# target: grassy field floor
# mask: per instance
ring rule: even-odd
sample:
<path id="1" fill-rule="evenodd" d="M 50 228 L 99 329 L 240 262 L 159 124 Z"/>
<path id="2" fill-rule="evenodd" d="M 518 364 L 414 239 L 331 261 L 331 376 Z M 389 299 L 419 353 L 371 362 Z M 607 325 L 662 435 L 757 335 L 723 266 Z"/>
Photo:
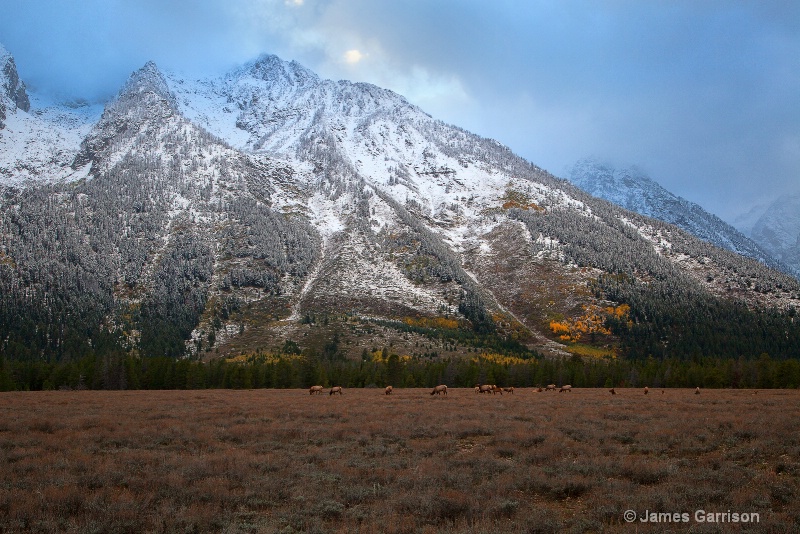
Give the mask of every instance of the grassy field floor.
<path id="1" fill-rule="evenodd" d="M 311 395 L 302 390 L 233 390 L 0 393 L 0 532 L 545 532 L 796 532 L 800 521 L 800 391 L 695 390 L 630 390 L 580 389 L 563 393 L 518 389 L 511 395 L 476 394 L 472 389 L 450 389 L 448 396 L 431 396 L 429 389 L 397 389 L 388 397 L 380 389 L 345 390 L 343 396 Z M 642 515 L 654 513 L 659 523 L 639 521 Z M 638 514 L 633 524 L 624 520 L 627 509 Z"/>

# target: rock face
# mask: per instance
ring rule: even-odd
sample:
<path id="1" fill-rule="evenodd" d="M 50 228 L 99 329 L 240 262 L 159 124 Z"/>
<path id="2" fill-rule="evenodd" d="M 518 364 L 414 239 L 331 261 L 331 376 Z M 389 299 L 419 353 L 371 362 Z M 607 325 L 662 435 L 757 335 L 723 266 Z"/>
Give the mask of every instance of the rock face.
<path id="1" fill-rule="evenodd" d="M 19 78 L 15 62 L 12 55 L 0 44 L 0 130 L 4 127 L 3 121 L 8 113 L 8 102 L 16 109 L 20 109 L 26 112 L 30 110 L 30 102 L 26 90 L 25 85 Z"/>
<path id="2" fill-rule="evenodd" d="M 152 62 L 135 72 L 75 144 L 63 144 L 68 163 L 18 159 L 7 171 L 0 207 L 0 349 L 11 358 L 73 358 L 87 353 L 120 351 L 175 357 L 255 354 L 292 341 L 323 354 L 359 356 L 364 347 L 391 341 L 397 351 L 416 357 L 447 351 L 467 355 L 490 346 L 500 350 L 532 349 L 547 355 L 566 355 L 577 341 L 636 357 L 714 350 L 753 356 L 767 350 L 777 357 L 792 350 L 800 335 L 787 313 L 800 302 L 798 282 L 751 259 L 714 247 L 677 228 L 598 199 L 522 159 L 502 145 L 438 121 L 393 92 L 367 84 L 324 80 L 296 63 L 266 56 L 216 79 L 190 80 L 161 72 Z M 0 141 L 10 143 L 35 127 L 21 122 Z"/>

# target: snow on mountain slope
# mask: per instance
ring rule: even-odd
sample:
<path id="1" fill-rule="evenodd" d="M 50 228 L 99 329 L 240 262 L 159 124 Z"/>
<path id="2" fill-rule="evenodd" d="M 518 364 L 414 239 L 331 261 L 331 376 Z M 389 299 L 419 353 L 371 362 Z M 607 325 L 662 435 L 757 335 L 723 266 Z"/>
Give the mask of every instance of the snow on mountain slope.
<path id="1" fill-rule="evenodd" d="M 349 190 L 371 195 L 370 227 L 376 232 L 393 227 L 390 207 L 382 206 L 381 195 L 389 196 L 414 213 L 456 253 L 493 248 L 484 237 L 490 235 L 498 220 L 487 216 L 502 208 L 517 207 L 515 197 L 524 196 L 527 206 L 544 211 L 575 210 L 587 217 L 595 217 L 592 206 L 550 175 L 520 159 L 495 141 L 484 139 L 434 119 L 393 92 L 365 84 L 323 80 L 295 62 L 286 62 L 274 56 L 265 56 L 216 80 L 189 81 L 173 75 L 166 78 L 184 115 L 251 156 L 267 155 L 284 161 L 295 168 L 311 164 L 307 193 L 316 201 L 307 203 L 307 211 L 325 236 L 351 228 L 351 221 L 365 215 L 353 209 L 353 198 L 338 197 Z M 640 173 L 610 171 L 603 186 L 589 190 L 592 194 L 613 200 L 629 209 L 673 223 L 715 244 L 777 267 L 770 256 L 731 227 L 698 206 L 671 194 Z M 558 248 L 558 240 L 549 235 L 533 236 L 534 240 Z M 329 205 L 332 197 L 340 198 L 337 210 L 315 208 Z M 626 190 L 625 198 L 613 197 Z M 592 174 L 586 165 L 583 175 Z M 335 176 L 334 183 L 325 180 Z"/>
<path id="2" fill-rule="evenodd" d="M 86 176 L 82 169 L 73 169 L 71 165 L 80 148 L 80 144 L 99 118 L 102 111 L 102 105 L 79 104 L 72 108 L 53 103 L 34 94 L 31 97 L 32 109 L 28 112 L 17 109 L 7 115 L 5 128 L 0 131 L 0 185 L 24 185 L 29 182 L 40 183 L 49 183 L 59 181 L 73 181 Z"/>
<path id="3" fill-rule="evenodd" d="M 430 220 L 452 229 L 451 239 L 457 244 L 460 233 L 457 229 L 489 207 L 495 206 L 508 188 L 523 188 L 542 204 L 565 203 L 581 204 L 560 191 L 518 176 L 522 174 L 546 174 L 531 166 L 519 172 L 517 158 L 495 142 L 483 139 L 435 120 L 397 94 L 368 84 L 322 80 L 295 62 L 285 62 L 274 56 L 263 56 L 256 61 L 221 78 L 210 81 L 189 81 L 173 76 L 167 78 L 184 115 L 237 148 L 252 154 L 264 154 L 297 163 L 311 161 L 325 164 L 327 173 L 338 172 L 344 180 L 364 181 L 369 187 L 379 188 L 404 203 L 413 202 Z M 512 163 L 491 161 L 486 157 L 497 153 L 508 156 Z"/>
<path id="4" fill-rule="evenodd" d="M 779 262 L 766 250 L 734 228 L 698 205 L 671 193 L 650 178 L 637 168 L 617 169 L 609 165 L 589 160 L 582 160 L 574 166 L 570 174 L 570 181 L 590 194 L 604 199 L 634 212 L 673 224 L 694 235 L 717 246 L 755 259 L 772 267 L 788 271 L 787 267 Z"/>
<path id="5" fill-rule="evenodd" d="M 38 94 L 28 95 L 24 84 L 19 80 L 13 58 L 0 44 L 0 126 L 0 185 L 11 185 L 20 186 L 29 183 L 50 183 L 58 181 L 72 181 L 85 176 L 77 169 L 72 169 L 71 165 L 83 139 L 87 135 L 102 113 L 103 105 L 90 105 L 86 103 L 59 103 Z"/>

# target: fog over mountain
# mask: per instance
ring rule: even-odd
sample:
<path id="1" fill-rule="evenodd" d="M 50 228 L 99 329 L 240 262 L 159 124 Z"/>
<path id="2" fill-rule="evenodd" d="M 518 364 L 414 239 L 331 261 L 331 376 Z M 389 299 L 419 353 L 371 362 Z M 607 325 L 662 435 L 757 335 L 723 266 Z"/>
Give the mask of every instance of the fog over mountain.
<path id="1" fill-rule="evenodd" d="M 749 229 L 749 234 L 753 240 L 760 244 L 776 258 L 790 266 L 796 276 L 800 277 L 800 195 L 785 195 L 778 198 L 764 210 L 762 214 Z"/>

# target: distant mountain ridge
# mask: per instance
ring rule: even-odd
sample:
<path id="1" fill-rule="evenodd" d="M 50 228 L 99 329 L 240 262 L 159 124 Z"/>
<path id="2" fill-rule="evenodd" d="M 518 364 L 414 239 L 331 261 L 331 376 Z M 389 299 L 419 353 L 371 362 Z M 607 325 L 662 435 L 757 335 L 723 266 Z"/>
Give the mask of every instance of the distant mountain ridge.
<path id="1" fill-rule="evenodd" d="M 784 262 L 731 225 L 692 202 L 671 193 L 636 167 L 617 169 L 609 164 L 589 159 L 578 162 L 571 170 L 569 176 L 571 182 L 590 194 L 607 200 L 634 212 L 673 224 L 699 238 L 720 247 L 754 259 L 774 268 L 795 274 Z"/>
<path id="2" fill-rule="evenodd" d="M 626 210 L 589 194 L 522 159 L 501 144 L 437 120 L 392 91 L 363 83 L 325 80 L 296 63 L 266 55 L 225 75 L 196 81 L 162 71 L 151 61 L 135 72 L 100 114 L 87 107 L 13 108 L 0 139 L 0 353 L 19 359 L 71 359 L 94 353 L 207 358 L 218 356 L 251 358 L 274 352 L 290 340 L 319 358 L 361 358 L 365 349 L 387 345 L 410 358 L 471 357 L 477 352 L 553 356 L 594 354 L 636 357 L 692 357 L 696 354 L 789 357 L 800 344 L 800 329 L 792 315 L 800 304 L 800 282 L 755 261 L 713 246 L 669 224 Z"/>
<path id="3" fill-rule="evenodd" d="M 790 267 L 795 276 L 800 277 L 800 194 L 782 196 L 770 204 L 749 230 L 749 234 L 752 239 L 760 244 L 775 257 Z"/>

